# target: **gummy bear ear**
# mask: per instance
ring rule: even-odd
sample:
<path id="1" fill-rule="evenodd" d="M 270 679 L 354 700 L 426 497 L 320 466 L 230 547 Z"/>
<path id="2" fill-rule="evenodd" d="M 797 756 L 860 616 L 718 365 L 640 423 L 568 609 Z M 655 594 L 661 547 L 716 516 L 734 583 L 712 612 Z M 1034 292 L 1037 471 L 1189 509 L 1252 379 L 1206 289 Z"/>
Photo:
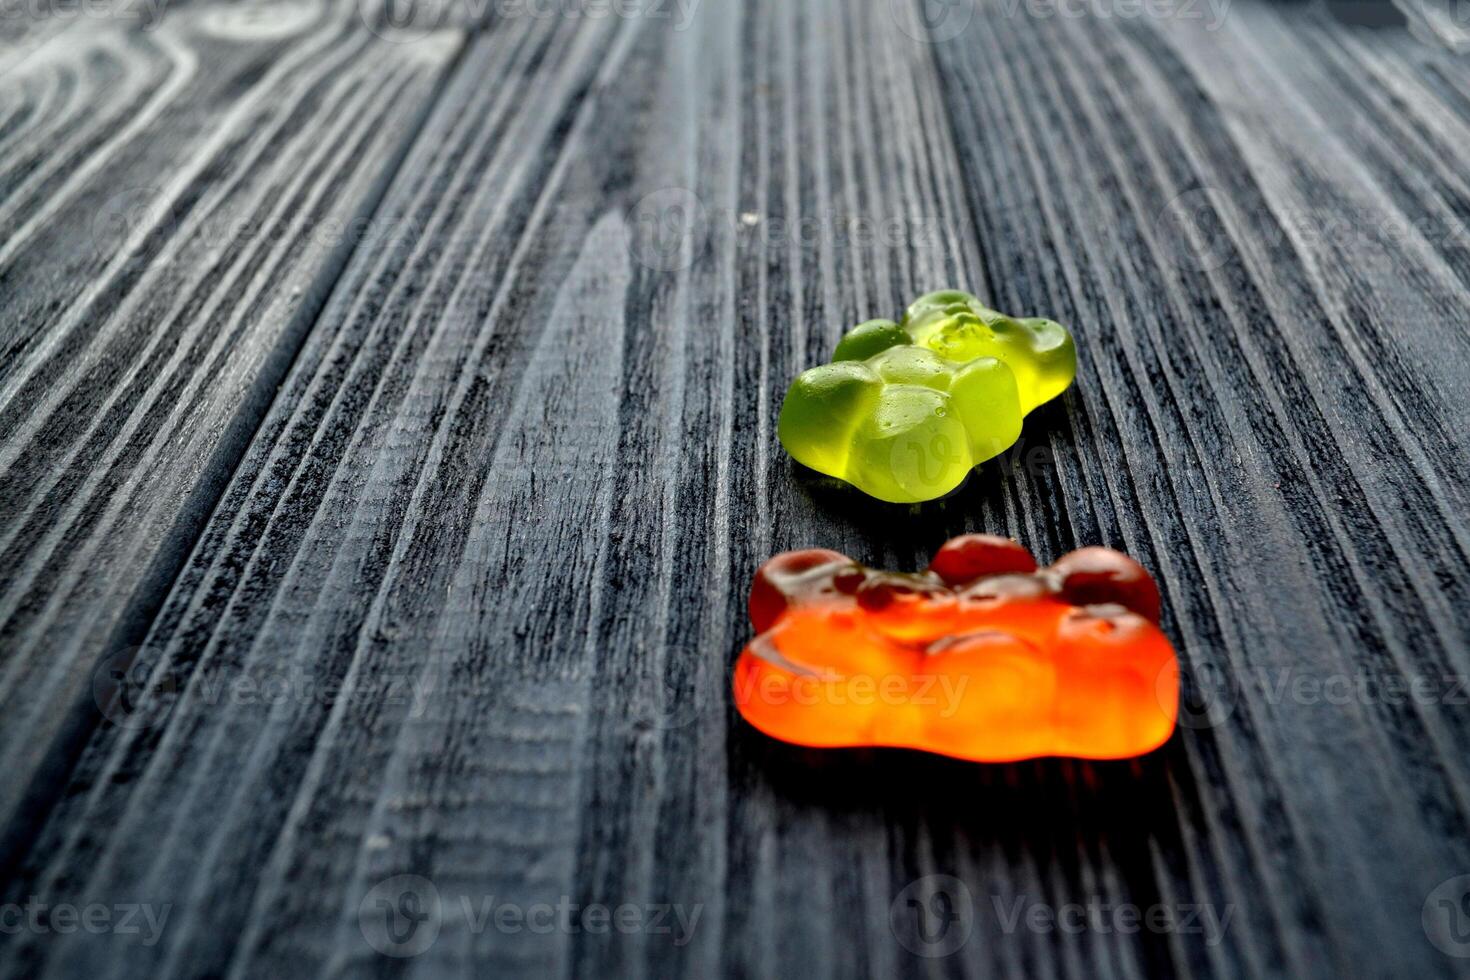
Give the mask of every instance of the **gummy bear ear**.
<path id="1" fill-rule="evenodd" d="M 1116 603 L 1157 624 L 1161 614 L 1161 599 L 1156 583 L 1145 569 L 1130 557 L 1107 548 L 1094 546 L 1079 549 L 1063 556 L 1051 567 L 1062 598 L 1075 606 Z"/>
<path id="2" fill-rule="evenodd" d="M 980 534 L 968 534 L 952 538 L 942 546 L 931 561 L 929 569 L 951 586 L 963 585 L 983 576 L 1013 573 L 1031 573 L 1037 569 L 1036 561 L 1029 551 L 1013 540 L 999 536 Z"/>
<path id="3" fill-rule="evenodd" d="M 771 628 L 796 597 L 808 590 L 819 587 L 830 579 L 830 574 L 841 567 L 853 564 L 852 559 L 835 551 L 824 549 L 806 549 L 781 553 L 766 561 L 755 573 L 749 603 L 749 612 L 752 624 L 757 633 L 762 633 Z"/>
<path id="4" fill-rule="evenodd" d="M 935 312 L 954 313 L 967 311 L 979 315 L 987 309 L 976 296 L 963 291 L 950 289 L 932 292 L 921 296 L 912 302 L 906 310 L 904 316 L 905 324 Z"/>
<path id="5" fill-rule="evenodd" d="M 913 339 L 894 321 L 885 319 L 873 319 L 857 325 L 847 332 L 839 342 L 832 355 L 832 361 L 865 360 L 882 351 L 895 346 L 911 344 Z"/>

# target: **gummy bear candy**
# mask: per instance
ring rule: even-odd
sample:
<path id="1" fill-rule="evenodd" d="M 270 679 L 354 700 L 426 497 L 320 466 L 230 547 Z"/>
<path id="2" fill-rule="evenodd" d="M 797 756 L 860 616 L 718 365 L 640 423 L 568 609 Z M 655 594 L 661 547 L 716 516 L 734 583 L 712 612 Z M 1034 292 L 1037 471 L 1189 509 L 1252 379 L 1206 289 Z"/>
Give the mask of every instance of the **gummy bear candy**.
<path id="1" fill-rule="evenodd" d="M 1024 415 L 1063 392 L 1075 377 L 1076 357 L 1071 335 L 1060 324 L 1044 318 L 1016 319 L 984 307 L 975 296 L 954 290 L 930 293 L 913 302 L 900 322 L 873 319 L 851 329 L 836 346 L 832 363 L 804 371 L 789 388 L 779 418 L 777 435 L 797 462 L 850 483 L 872 496 L 888 502 L 916 502 L 938 498 L 958 486 L 974 466 L 1004 451 L 1018 439 Z"/>
<path id="2" fill-rule="evenodd" d="M 1028 550 L 1006 538 L 974 534 L 953 538 L 939 550 L 925 573 L 903 574 L 869 569 L 834 551 L 788 551 L 767 561 L 755 575 L 748 608 L 757 635 L 738 658 L 732 681 L 737 709 L 757 729 L 780 740 L 813 747 L 882 746 L 912 748 L 974 761 L 1011 761 L 1044 755 L 1112 760 L 1146 753 L 1169 739 L 1177 714 L 1178 668 L 1173 647 L 1159 628 L 1160 594 L 1148 572 L 1126 555 L 1101 547 L 1080 548 L 1041 570 Z"/>

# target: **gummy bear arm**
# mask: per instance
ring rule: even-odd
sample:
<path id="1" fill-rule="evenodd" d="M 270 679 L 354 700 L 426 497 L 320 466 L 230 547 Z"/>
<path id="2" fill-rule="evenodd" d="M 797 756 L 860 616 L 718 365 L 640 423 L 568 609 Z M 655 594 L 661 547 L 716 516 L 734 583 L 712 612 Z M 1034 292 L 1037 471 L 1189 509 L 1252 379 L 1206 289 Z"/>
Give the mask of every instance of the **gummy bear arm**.
<path id="1" fill-rule="evenodd" d="M 865 415 L 873 412 L 883 383 L 863 362 L 844 361 L 813 368 L 798 376 L 785 396 L 777 425 L 778 438 L 791 456 L 800 463 L 830 476 L 845 477 L 855 432 Z"/>
<path id="2" fill-rule="evenodd" d="M 1031 318 L 1018 321 L 1030 341 L 1031 353 L 1035 363 L 1036 381 L 1033 404 L 1026 407 L 1028 411 L 1061 395 L 1072 383 L 1076 375 L 1077 361 L 1075 345 L 1071 334 L 1060 324 L 1046 318 Z"/>
<path id="3" fill-rule="evenodd" d="M 1024 414 L 1027 407 L 1023 404 L 1016 377 L 1010 366 L 996 358 L 984 357 L 975 359 L 955 373 L 951 386 L 951 395 L 968 437 L 971 455 L 975 463 L 991 458 L 1003 452 L 1019 438 Z"/>

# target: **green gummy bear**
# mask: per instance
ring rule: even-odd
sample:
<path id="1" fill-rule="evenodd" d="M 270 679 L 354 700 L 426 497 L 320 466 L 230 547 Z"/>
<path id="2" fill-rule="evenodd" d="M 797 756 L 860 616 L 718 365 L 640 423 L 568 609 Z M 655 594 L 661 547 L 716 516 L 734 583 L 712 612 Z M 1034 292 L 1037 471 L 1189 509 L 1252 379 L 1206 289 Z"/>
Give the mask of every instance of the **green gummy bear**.
<path id="1" fill-rule="evenodd" d="M 949 290 L 923 295 L 908 308 L 901 322 L 872 319 L 851 329 L 838 344 L 831 363 L 805 371 L 791 385 L 781 409 L 777 432 L 784 447 L 800 463 L 848 482 L 880 500 L 903 503 L 936 499 L 957 487 L 974 466 L 1003 452 L 1018 439 L 1025 414 L 1062 393 L 1075 377 L 1076 357 L 1072 337 L 1060 324 L 1043 318 L 1017 319 L 987 308 L 972 294 Z"/>

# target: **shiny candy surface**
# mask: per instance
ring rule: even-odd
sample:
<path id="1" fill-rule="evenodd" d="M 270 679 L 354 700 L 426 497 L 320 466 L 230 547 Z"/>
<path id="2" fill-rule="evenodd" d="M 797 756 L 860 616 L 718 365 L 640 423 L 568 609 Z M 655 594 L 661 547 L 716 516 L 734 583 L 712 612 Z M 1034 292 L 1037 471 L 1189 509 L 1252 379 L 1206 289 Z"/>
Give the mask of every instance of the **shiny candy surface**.
<path id="1" fill-rule="evenodd" d="M 976 297 L 957 290 L 924 295 L 909 307 L 901 322 L 873 319 L 850 330 L 838 344 L 831 363 L 805 371 L 791 384 L 781 410 L 777 433 L 788 452 L 806 466 L 849 482 L 872 496 L 889 502 L 916 502 L 938 498 L 958 486 L 975 465 L 1002 452 L 1017 440 L 1025 414 L 1063 392 L 1075 378 L 1076 356 L 1071 336 L 1060 324 L 1041 318 L 1017 319 L 984 307 Z"/>
<path id="2" fill-rule="evenodd" d="M 1160 595 L 1148 572 L 1126 555 L 1103 548 L 1082 548 L 1039 570 L 1030 553 L 1012 540 L 984 535 L 964 535 L 945 543 L 924 573 L 902 574 L 869 569 L 834 551 L 806 550 L 778 554 L 757 571 L 750 596 L 750 616 L 757 635 L 740 655 L 733 676 L 734 699 L 743 717 L 762 732 L 787 742 L 816 747 L 881 746 L 913 748 L 976 761 L 1007 761 L 1046 755 L 1106 759 L 1142 755 L 1163 743 L 1173 730 L 1177 711 L 1178 669 L 1173 647 L 1158 627 Z"/>

